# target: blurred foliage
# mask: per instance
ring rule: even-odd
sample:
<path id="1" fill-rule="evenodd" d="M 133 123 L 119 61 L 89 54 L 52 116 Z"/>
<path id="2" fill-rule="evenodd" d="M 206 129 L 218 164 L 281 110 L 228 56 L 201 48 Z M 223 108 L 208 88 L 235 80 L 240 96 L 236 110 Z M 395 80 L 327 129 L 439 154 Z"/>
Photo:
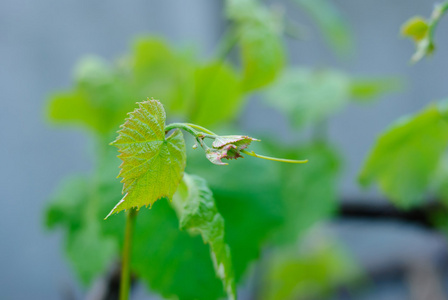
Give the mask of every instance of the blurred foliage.
<path id="1" fill-rule="evenodd" d="M 57 124 L 75 124 L 93 133 L 96 149 L 96 167 L 92 175 L 79 176 L 66 182 L 54 196 L 46 212 L 48 228 L 64 229 L 67 255 L 80 278 L 87 284 L 100 275 L 118 258 L 124 235 L 124 214 L 113 215 L 106 221 L 102 220 L 121 197 L 121 184 L 115 178 L 119 163 L 114 149 L 108 145 L 127 113 L 133 110 L 136 102 L 151 97 L 161 100 L 169 117 L 215 128 L 226 128 L 239 117 L 251 92 L 266 90 L 267 103 L 284 113 L 297 130 L 305 125 L 315 126 L 349 104 L 351 99 L 363 102 L 396 89 L 396 84 L 387 79 L 356 78 L 340 71 L 295 68 L 284 70 L 287 54 L 283 37 L 284 15 L 256 0 L 226 0 L 225 6 L 226 15 L 230 22 L 217 56 L 205 61 L 189 49 L 175 48 L 159 38 L 138 38 L 131 53 L 112 64 L 93 56 L 81 61 L 75 73 L 74 85 L 71 89 L 53 94 L 47 106 L 48 117 Z M 336 147 L 328 141 L 313 140 L 286 145 L 273 136 L 262 136 L 265 145 L 254 145 L 262 153 L 293 159 L 310 158 L 310 163 L 302 166 L 289 166 L 248 157 L 226 167 L 215 166 L 192 150 L 188 152 L 187 172 L 206 178 L 210 191 L 203 180 L 192 175 L 188 193 L 182 187 L 171 204 L 164 200 L 156 201 L 151 210 L 141 209 L 136 222 L 132 255 L 132 271 L 152 290 L 167 298 L 190 299 L 219 299 L 226 293 L 219 278 L 224 279 L 226 287 L 244 282 L 251 263 L 257 259 L 265 245 L 274 245 L 280 252 L 302 241 L 303 236 L 315 225 L 330 218 L 337 210 L 337 181 L 342 163 Z M 271 287 L 266 299 L 277 299 L 301 289 L 306 271 L 315 274 L 308 280 L 315 282 L 316 293 L 343 282 L 335 279 L 337 267 L 343 279 L 350 268 L 348 260 L 335 251 L 326 248 L 305 255 L 289 252 L 286 258 L 294 262 L 290 271 L 283 262 L 271 267 L 273 284 L 283 275 L 289 276 L 286 288 Z M 327 39 L 338 52 L 346 52 L 352 47 L 350 31 L 333 4 L 323 1 L 297 1 L 318 23 Z M 236 63 L 227 57 L 233 48 L 238 49 L 240 61 Z M 217 222 L 216 232 L 208 232 L 210 222 Z M 214 270 L 219 263 L 224 264 L 224 275 Z M 228 270 L 231 264 L 234 270 L 234 279 Z"/>
<path id="2" fill-rule="evenodd" d="M 353 37 L 350 26 L 335 4 L 330 0 L 293 0 L 307 11 L 314 20 L 321 30 L 326 40 L 338 54 L 343 55 L 350 54 L 353 50 Z"/>
<path id="3" fill-rule="evenodd" d="M 287 299 L 324 299 L 336 293 L 342 287 L 346 288 L 359 282 L 363 279 L 362 272 L 345 251 L 338 244 L 333 242 L 327 237 L 320 236 L 314 232 L 313 241 L 304 241 L 300 247 L 291 247 L 276 249 L 265 267 L 268 269 L 264 272 L 263 285 L 261 299 L 268 300 Z"/>
<path id="4" fill-rule="evenodd" d="M 427 20 L 419 16 L 413 17 L 403 24 L 401 31 L 402 35 L 413 39 L 416 45 L 416 51 L 412 57 L 411 61 L 415 63 L 424 57 L 430 55 L 434 52 L 435 48 L 434 37 L 435 31 L 439 22 L 442 17 L 448 10 L 448 0 L 442 3 L 436 4 L 432 13 L 431 17 Z"/>
<path id="5" fill-rule="evenodd" d="M 405 117 L 396 122 L 379 137 L 360 174 L 360 180 L 363 185 L 368 185 L 376 181 L 384 193 L 397 205 L 405 208 L 421 204 L 426 195 L 427 189 L 433 180 L 441 158 L 448 145 L 448 117 L 446 108 L 442 105 L 432 105 L 416 115 Z"/>
<path id="6" fill-rule="evenodd" d="M 400 82 L 397 78 L 387 79 L 375 79 L 361 78 L 363 79 L 352 78 L 348 75 L 342 72 L 334 70 L 317 70 L 301 68 L 287 69 L 267 90 L 265 97 L 267 103 L 288 116 L 292 124 L 299 128 L 306 125 L 311 125 L 324 120 L 333 114 L 339 111 L 348 104 L 351 99 L 361 102 L 380 96 L 385 93 L 398 90 L 400 87 Z"/>

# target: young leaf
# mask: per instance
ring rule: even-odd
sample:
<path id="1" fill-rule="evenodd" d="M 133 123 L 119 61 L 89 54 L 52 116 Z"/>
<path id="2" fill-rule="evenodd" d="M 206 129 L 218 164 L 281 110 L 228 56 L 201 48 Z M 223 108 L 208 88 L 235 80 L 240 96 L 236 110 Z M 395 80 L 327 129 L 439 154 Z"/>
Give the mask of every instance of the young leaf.
<path id="1" fill-rule="evenodd" d="M 410 19 L 402 25 L 401 32 L 403 36 L 412 38 L 416 45 L 416 50 L 414 54 L 411 59 L 413 63 L 417 62 L 425 56 L 431 55 L 434 51 L 435 47 L 434 37 L 435 31 L 439 22 L 442 17 L 448 10 L 448 0 L 442 3 L 436 4 L 429 20 L 426 20 L 420 17 L 414 17 Z"/>
<path id="2" fill-rule="evenodd" d="M 246 149 L 252 141 L 259 141 L 259 140 L 246 136 L 218 136 L 212 144 L 212 148 L 206 149 L 206 156 L 208 160 L 214 164 L 219 165 L 227 165 L 227 163 L 224 163 L 220 160 L 225 159 L 236 159 L 243 156 L 240 154 L 242 150 Z"/>
<path id="3" fill-rule="evenodd" d="M 180 229 L 187 230 L 193 233 L 200 233 L 205 243 L 209 243 L 212 258 L 217 276 L 222 280 L 225 289 L 228 295 L 229 299 L 236 299 L 236 291 L 230 249 L 225 240 L 225 235 L 224 220 L 218 211 L 211 191 L 208 187 L 204 179 L 193 175 L 184 174 L 184 180 L 187 190 L 183 194 L 179 192 L 179 196 L 174 198 L 174 203 L 180 219 Z"/>
<path id="4" fill-rule="evenodd" d="M 164 197 L 171 199 L 182 177 L 186 162 L 185 143 L 181 131 L 176 129 L 167 139 L 165 135 L 165 124 L 166 116 L 162 104 L 155 99 L 138 103 L 139 107 L 131 113 L 119 132 L 119 137 L 111 144 L 116 146 L 121 154 L 119 156 L 123 161 L 119 175 L 124 183 L 123 189 L 124 197 L 112 210 L 106 218 L 113 213 L 133 207 L 150 206 L 159 199 Z"/>
<path id="5" fill-rule="evenodd" d="M 426 109 L 415 115 L 404 118 L 398 121 L 379 137 L 367 159 L 360 174 L 360 181 L 362 185 L 367 186 L 374 182 L 378 183 L 382 191 L 397 205 L 403 207 L 409 207 L 421 203 L 424 199 L 424 195 L 433 175 L 435 174 L 440 158 L 448 145 L 448 129 L 447 110 L 440 106 L 431 105 Z"/>

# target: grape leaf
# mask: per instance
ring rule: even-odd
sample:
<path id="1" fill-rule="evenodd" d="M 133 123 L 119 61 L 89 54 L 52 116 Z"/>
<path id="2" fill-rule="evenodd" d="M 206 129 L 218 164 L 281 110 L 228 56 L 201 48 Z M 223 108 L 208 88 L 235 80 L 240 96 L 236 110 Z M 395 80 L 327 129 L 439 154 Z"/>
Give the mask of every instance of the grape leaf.
<path id="1" fill-rule="evenodd" d="M 188 113 L 188 117 L 191 122 L 205 126 L 220 123 L 235 118 L 242 99 L 242 93 L 238 76 L 234 69 L 229 64 L 222 62 L 213 62 L 203 66 L 199 67 L 195 70 L 194 77 L 194 90 L 193 99 L 189 100 L 190 109 Z"/>
<path id="2" fill-rule="evenodd" d="M 262 289 L 262 300 L 317 299 L 325 299 L 334 294 L 342 286 L 347 287 L 356 285 L 363 277 L 361 269 L 351 257 L 337 244 L 333 242 L 328 242 L 328 237 L 323 237 L 317 236 L 313 242 L 309 242 L 297 249 L 296 247 L 278 248 L 273 251 L 271 259 L 267 264 L 267 270 L 264 274 Z"/>
<path id="3" fill-rule="evenodd" d="M 447 109 L 440 105 L 433 105 L 414 115 L 403 118 L 397 121 L 378 138 L 362 169 L 359 179 L 362 185 L 367 186 L 376 181 L 383 192 L 397 205 L 403 207 L 409 207 L 421 203 L 424 199 L 424 195 L 431 180 L 436 171 L 440 159 L 448 145 L 448 128 Z"/>
<path id="4" fill-rule="evenodd" d="M 239 136 L 234 135 L 230 136 L 218 136 L 214 141 L 212 145 L 213 148 L 206 149 L 206 158 L 214 164 L 219 165 L 227 165 L 227 163 L 224 163 L 220 160 L 225 159 L 235 159 L 243 157 L 240 152 L 248 147 L 252 141 L 259 141 L 259 140 L 246 136 Z"/>
<path id="5" fill-rule="evenodd" d="M 54 94 L 49 101 L 47 108 L 48 117 L 54 122 L 59 123 L 72 123 L 84 126 L 96 133 L 102 135 L 108 134 L 115 130 L 125 117 L 127 112 L 131 110 L 134 104 L 130 99 L 134 99 L 134 92 L 121 70 L 113 68 L 100 58 L 94 57 L 85 57 L 78 65 L 75 72 L 76 86 L 71 90 Z"/>
<path id="6" fill-rule="evenodd" d="M 203 154 L 190 149 L 188 154 L 189 160 L 187 167 L 189 173 L 195 172 L 205 178 L 213 193 L 218 210 L 225 220 L 226 240 L 231 249 L 235 278 L 237 283 L 245 279 L 244 275 L 251 263 L 258 258 L 262 247 L 282 221 L 279 198 L 281 177 L 279 173 L 279 164 L 264 160 L 249 157 L 238 163 L 230 164 L 224 168 L 212 165 L 208 161 L 203 159 Z M 255 151 L 268 152 L 261 143 L 256 145 Z M 238 180 L 235 179 L 235 174 L 238 174 Z"/>
<path id="7" fill-rule="evenodd" d="M 208 300 L 221 299 L 224 295 L 222 283 L 216 276 L 210 254 L 210 250 L 200 236 L 191 236 L 188 232 L 179 230 L 179 221 L 174 210 L 170 206 L 167 201 L 157 201 L 151 210 L 140 210 L 136 222 L 133 239 L 131 268 L 136 274 L 150 289 L 158 292 L 166 299 L 176 298 L 182 300 Z"/>
<path id="8" fill-rule="evenodd" d="M 394 92 L 398 91 L 402 89 L 403 83 L 399 78 L 352 78 L 350 85 L 350 95 L 353 100 L 359 102 L 366 102 L 370 101 L 387 93 Z"/>
<path id="9" fill-rule="evenodd" d="M 237 34 L 238 35 L 241 49 L 241 58 L 243 66 L 243 77 L 242 86 L 244 91 L 251 91 L 262 87 L 272 82 L 284 67 L 285 57 L 284 49 L 281 37 L 282 32 L 279 18 L 274 12 L 264 7 L 257 0 L 248 0 L 244 1 L 238 0 L 228 0 L 226 9 L 228 17 L 235 22 Z"/>
<path id="10" fill-rule="evenodd" d="M 83 284 L 89 284 L 92 280 L 106 271 L 113 261 L 118 255 L 118 242 L 114 237 L 110 236 L 104 235 L 101 227 L 104 222 L 96 209 L 97 205 L 101 205 L 98 200 L 105 199 L 93 196 L 92 191 L 100 187 L 92 185 L 92 178 L 74 177 L 66 180 L 56 193 L 46 211 L 45 219 L 47 228 L 52 229 L 61 228 L 65 230 L 65 250 L 71 264 Z M 103 188 L 110 189 L 106 186 L 102 185 Z"/>
<path id="11" fill-rule="evenodd" d="M 138 208 L 144 205 L 151 205 L 160 198 L 164 197 L 171 199 L 182 177 L 186 162 L 185 143 L 181 131 L 177 129 L 166 139 L 165 134 L 165 124 L 166 116 L 162 104 L 155 99 L 138 103 L 140 108 L 135 109 L 123 125 L 116 140 L 112 144 L 119 149 L 120 157 L 123 161 L 119 175 L 122 179 L 124 197 L 112 210 L 106 218 L 113 213 L 134 207 Z"/>
<path id="12" fill-rule="evenodd" d="M 296 0 L 296 2 L 304 8 L 316 22 L 328 43 L 340 54 L 348 54 L 353 48 L 353 37 L 349 26 L 340 12 L 331 0 Z"/>
<path id="13" fill-rule="evenodd" d="M 144 37 L 139 39 L 134 43 L 132 61 L 133 80 L 137 90 L 139 98 L 143 98 L 149 95 L 156 99 L 161 99 L 164 106 L 165 110 L 171 113 L 176 112 L 184 112 L 188 103 L 186 100 L 193 92 L 194 80 L 194 73 L 196 60 L 190 51 L 180 50 L 174 51 L 166 42 L 160 39 Z"/>
<path id="14" fill-rule="evenodd" d="M 349 78 L 344 74 L 336 71 L 315 71 L 307 69 L 291 69 L 284 72 L 280 77 L 268 90 L 266 94 L 266 98 L 267 103 L 275 107 L 288 116 L 295 126 L 299 127 L 323 120 L 331 114 L 341 109 L 349 101 L 350 82 Z"/>
<path id="15" fill-rule="evenodd" d="M 222 281 L 225 289 L 228 295 L 229 299 L 236 299 L 236 290 L 231 257 L 230 249 L 225 240 L 224 218 L 218 212 L 212 192 L 208 187 L 204 179 L 193 175 L 184 174 L 184 189 L 180 189 L 174 198 L 173 203 L 179 216 L 180 222 L 180 229 L 195 233 L 200 233 L 205 243 L 209 243 L 211 255 L 213 261 L 216 274 Z"/>
<path id="16" fill-rule="evenodd" d="M 292 159 L 296 159 L 300 157 L 308 157 L 309 163 L 298 168 L 293 165 L 286 164 L 282 165 L 282 179 L 283 186 L 281 196 L 284 220 L 283 227 L 277 232 L 276 241 L 281 244 L 288 244 L 295 243 L 313 226 L 331 217 L 337 211 L 337 179 L 340 173 L 340 158 L 338 154 L 331 145 L 327 145 L 322 143 L 314 143 L 304 147 L 295 147 L 287 152 L 279 155 Z"/>

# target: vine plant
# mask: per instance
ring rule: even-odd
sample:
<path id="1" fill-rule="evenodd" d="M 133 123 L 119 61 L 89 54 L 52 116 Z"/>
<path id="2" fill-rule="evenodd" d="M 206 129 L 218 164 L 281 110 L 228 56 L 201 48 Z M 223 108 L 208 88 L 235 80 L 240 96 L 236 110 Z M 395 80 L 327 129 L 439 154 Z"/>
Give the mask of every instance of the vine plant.
<path id="1" fill-rule="evenodd" d="M 424 204 L 428 191 L 446 203 L 448 199 L 448 158 L 446 152 L 448 145 L 448 100 L 445 99 L 436 103 L 432 103 L 418 113 L 400 118 L 381 134 L 367 158 L 360 175 L 360 181 L 362 185 L 369 185 L 375 181 L 381 189 L 396 206 L 403 208 L 412 208 Z M 410 60 L 414 63 L 425 57 L 433 54 L 435 47 L 434 37 L 436 28 L 440 20 L 448 11 L 448 0 L 436 5 L 429 19 L 418 16 L 413 17 L 403 24 L 401 31 L 403 35 L 413 39 L 417 49 Z"/>
<path id="2" fill-rule="evenodd" d="M 294 160 L 274 158 L 256 154 L 245 150 L 252 142 L 257 140 L 251 137 L 238 135 L 220 136 L 205 128 L 194 124 L 182 123 L 173 123 L 165 126 L 166 115 L 162 104 L 155 99 L 139 103 L 139 108 L 135 109 L 123 125 L 116 140 L 110 143 L 119 149 L 120 157 L 123 161 L 119 175 L 122 179 L 124 196 L 106 217 L 123 210 L 127 210 L 125 237 L 122 262 L 122 271 L 120 291 L 120 300 L 128 300 L 130 276 L 130 259 L 133 224 L 139 208 L 146 205 L 150 207 L 158 200 L 162 198 L 172 199 L 183 176 L 186 163 L 186 155 L 185 144 L 180 128 L 193 136 L 198 144 L 204 149 L 208 160 L 217 165 L 226 165 L 221 159 L 235 159 L 242 157 L 241 153 L 270 160 L 292 163 L 305 163 L 309 160 Z M 224 287 L 230 299 L 236 299 L 236 291 L 232 268 L 229 248 L 224 241 L 224 224 L 208 192 L 205 196 L 197 193 L 193 196 L 188 197 L 182 203 L 176 205 L 178 213 L 181 217 L 181 223 L 187 228 L 201 231 L 205 243 L 210 243 L 213 261 L 217 275 L 223 281 Z M 191 187 L 197 180 L 187 174 L 186 185 Z M 205 139 L 213 140 L 212 147 L 207 146 Z M 168 137 L 165 136 L 172 131 Z"/>

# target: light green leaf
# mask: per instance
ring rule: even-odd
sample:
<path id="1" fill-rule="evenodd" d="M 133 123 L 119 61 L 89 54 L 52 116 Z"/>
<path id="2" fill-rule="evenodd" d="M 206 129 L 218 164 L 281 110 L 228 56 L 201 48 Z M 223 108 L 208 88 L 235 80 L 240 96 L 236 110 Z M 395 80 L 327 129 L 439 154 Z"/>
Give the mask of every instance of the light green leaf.
<path id="1" fill-rule="evenodd" d="M 111 236 L 104 235 L 101 225 L 104 223 L 99 215 L 100 202 L 107 193 L 103 193 L 99 198 L 94 195 L 94 191 L 101 187 L 94 184 L 93 178 L 74 177 L 65 181 L 53 198 L 49 206 L 46 211 L 45 221 L 48 228 L 51 229 L 61 228 L 65 230 L 65 247 L 66 253 L 71 264 L 83 284 L 89 284 L 97 277 L 106 272 L 113 262 L 118 256 L 118 240 Z M 102 191 L 109 190 L 109 185 L 101 185 Z"/>
<path id="2" fill-rule="evenodd" d="M 216 274 L 222 281 L 225 289 L 228 295 L 229 299 L 236 299 L 236 290 L 231 257 L 230 249 L 225 240 L 225 233 L 224 220 L 218 211 L 211 191 L 208 187 L 204 179 L 193 175 L 184 174 L 184 190 L 180 189 L 177 197 L 175 196 L 173 203 L 179 216 L 180 222 L 180 229 L 189 231 L 194 234 L 200 233 L 205 243 L 210 244 L 210 250 Z"/>
<path id="3" fill-rule="evenodd" d="M 348 254 L 340 246 L 333 242 L 329 242 L 327 237 L 317 237 L 313 244 L 308 243 L 299 249 L 293 247 L 287 248 L 278 248 L 274 251 L 271 259 L 267 264 L 267 270 L 264 274 L 261 296 L 263 300 L 282 300 L 305 299 L 325 299 L 334 294 L 339 288 L 353 286 L 362 279 L 362 273 L 359 267 Z"/>
<path id="4" fill-rule="evenodd" d="M 171 199 L 182 177 L 186 162 L 185 143 L 181 131 L 176 129 L 167 139 L 165 135 L 165 124 L 166 116 L 162 104 L 155 99 L 138 103 L 140 108 L 135 109 L 123 125 L 116 140 L 112 144 L 119 149 L 120 157 L 123 161 L 119 175 L 124 183 L 123 189 L 124 197 L 112 210 L 108 215 L 133 207 L 150 206 L 156 201 L 164 197 Z"/>
<path id="5" fill-rule="evenodd" d="M 339 110 L 349 101 L 350 82 L 349 78 L 344 74 L 336 71 L 316 71 L 305 69 L 291 69 L 283 73 L 276 83 L 267 91 L 266 96 L 267 103 L 275 107 L 288 116 L 295 126 L 299 127 L 321 121 Z"/>
<path id="6" fill-rule="evenodd" d="M 372 100 L 383 95 L 384 94 L 397 91 L 401 89 L 403 85 L 402 81 L 397 78 L 355 78 L 351 80 L 350 87 L 350 93 L 352 99 L 358 102 L 367 102 Z"/>
<path id="7" fill-rule="evenodd" d="M 439 22 L 442 17 L 448 10 L 448 0 L 442 3 L 436 4 L 429 20 L 426 20 L 420 17 L 414 17 L 410 19 L 402 25 L 401 32 L 403 36 L 409 37 L 413 39 L 416 45 L 416 50 L 414 54 L 410 60 L 415 63 L 424 57 L 430 55 L 434 52 L 435 48 L 434 35 Z"/>
<path id="8" fill-rule="evenodd" d="M 320 28 L 327 42 L 340 54 L 348 54 L 353 48 L 353 38 L 351 30 L 345 18 L 341 14 L 337 7 L 334 4 L 332 0 L 296 0 L 296 2 L 302 6 L 315 21 Z"/>
<path id="9" fill-rule="evenodd" d="M 135 102 L 129 99 L 135 99 L 134 92 L 125 77 L 118 69 L 114 69 L 101 59 L 94 57 L 86 57 L 78 65 L 75 72 L 76 84 L 72 90 L 54 94 L 51 98 L 47 108 L 48 117 L 53 121 L 57 123 L 72 123 L 84 126 L 101 135 L 105 135 L 116 129 L 125 116 L 128 111 L 132 109 Z"/>
<path id="10" fill-rule="evenodd" d="M 194 79 L 194 68 L 196 60 L 189 51 L 179 50 L 173 50 L 166 42 L 161 39 L 145 37 L 147 38 L 140 38 L 135 42 L 132 60 L 133 81 L 138 91 L 138 98 L 142 98 L 151 97 L 157 99 L 161 99 L 165 109 L 169 112 L 184 112 L 188 104 L 186 100 L 193 93 Z"/>
<path id="11" fill-rule="evenodd" d="M 228 0 L 226 9 L 229 18 L 234 21 L 241 48 L 241 58 L 243 66 L 243 80 L 242 84 L 244 92 L 258 89 L 272 82 L 283 68 L 285 61 L 285 52 L 281 38 L 282 32 L 281 20 L 273 11 L 263 7 L 257 0 L 247 0 L 243 1 Z"/>
<path id="12" fill-rule="evenodd" d="M 447 110 L 441 106 L 432 105 L 417 114 L 403 118 L 396 122 L 378 138 L 360 173 L 360 181 L 365 187 L 376 181 L 384 193 L 397 205 L 403 207 L 410 207 L 421 203 L 424 199 L 425 194 L 438 165 L 441 157 L 448 145 L 448 133 Z"/>
<path id="13" fill-rule="evenodd" d="M 190 102 L 190 110 L 188 113 L 188 118 L 193 123 L 199 124 L 203 126 L 207 126 L 230 120 L 235 118 L 241 103 L 242 97 L 242 93 L 238 76 L 231 66 L 225 63 L 214 62 L 203 67 L 196 69 L 194 77 L 195 81 L 193 98 Z"/>

